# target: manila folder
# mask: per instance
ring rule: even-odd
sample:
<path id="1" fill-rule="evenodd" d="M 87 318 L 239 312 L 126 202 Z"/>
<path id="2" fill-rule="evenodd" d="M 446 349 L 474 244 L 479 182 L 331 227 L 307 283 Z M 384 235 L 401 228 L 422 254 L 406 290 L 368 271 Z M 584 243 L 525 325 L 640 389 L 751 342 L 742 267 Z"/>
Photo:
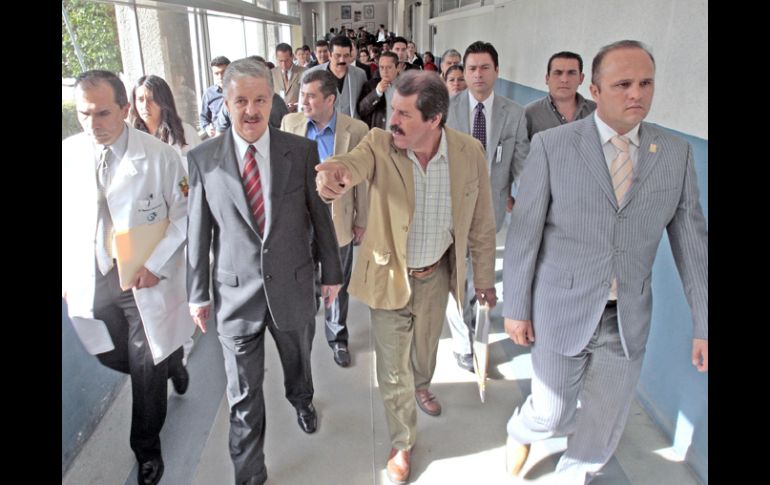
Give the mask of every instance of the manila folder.
<path id="1" fill-rule="evenodd" d="M 120 285 L 123 290 L 130 289 L 129 284 L 134 278 L 139 270 L 149 258 L 158 244 L 165 236 L 169 222 L 168 218 L 153 224 L 139 225 L 120 232 L 116 232 L 114 238 Z"/>

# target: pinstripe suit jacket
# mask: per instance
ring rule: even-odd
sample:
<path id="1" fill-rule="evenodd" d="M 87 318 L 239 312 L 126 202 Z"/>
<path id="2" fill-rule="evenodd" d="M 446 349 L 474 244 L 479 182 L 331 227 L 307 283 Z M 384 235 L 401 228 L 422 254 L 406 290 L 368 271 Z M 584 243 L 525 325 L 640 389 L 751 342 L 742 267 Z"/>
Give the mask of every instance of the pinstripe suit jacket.
<path id="1" fill-rule="evenodd" d="M 708 339 L 708 247 L 706 226 L 699 200 L 691 145 L 644 121 L 640 128 L 640 146 L 634 181 L 621 206 L 617 204 L 594 118 L 590 117 L 535 134 L 524 170 L 507 237 L 504 261 L 504 317 L 532 321 L 537 344 L 564 355 L 575 355 L 587 346 L 606 304 L 612 277 L 617 275 L 619 325 L 624 351 L 630 359 L 644 352 L 650 327 L 652 298 L 650 285 L 652 266 L 663 231 L 667 230 L 673 253 L 693 316 L 695 338 Z"/>

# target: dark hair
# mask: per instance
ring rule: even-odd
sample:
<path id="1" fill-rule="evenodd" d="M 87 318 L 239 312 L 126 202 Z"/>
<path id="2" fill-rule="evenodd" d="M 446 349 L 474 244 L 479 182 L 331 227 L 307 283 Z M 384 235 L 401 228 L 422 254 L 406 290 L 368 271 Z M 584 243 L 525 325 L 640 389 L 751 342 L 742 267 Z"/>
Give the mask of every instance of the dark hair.
<path id="1" fill-rule="evenodd" d="M 477 41 L 469 45 L 464 54 L 463 59 L 463 64 L 466 65 L 466 60 L 469 54 L 473 54 L 488 53 L 492 58 L 495 68 L 498 68 L 498 54 L 496 50 L 492 44 L 487 42 Z"/>
<path id="2" fill-rule="evenodd" d="M 640 49 L 647 53 L 651 60 L 654 67 L 655 63 L 654 58 L 649 49 L 644 44 L 639 41 L 633 40 L 622 40 L 605 46 L 601 48 L 594 58 L 592 64 L 592 76 L 591 83 L 598 87 L 600 78 L 600 70 L 603 59 L 610 51 L 621 49 Z"/>
<path id="3" fill-rule="evenodd" d="M 276 54 L 279 52 L 287 52 L 292 55 L 294 51 L 290 45 L 286 43 L 280 43 L 275 47 Z"/>
<path id="4" fill-rule="evenodd" d="M 155 136 L 165 143 L 179 143 L 181 147 L 187 144 L 181 119 L 177 112 L 172 92 L 166 81 L 159 76 L 150 75 L 139 78 L 132 90 L 132 102 L 129 114 L 130 121 L 133 127 Z M 155 133 L 150 133 L 149 128 L 139 114 L 137 110 L 136 89 L 143 86 L 152 93 L 152 101 L 159 106 L 161 121 Z"/>
<path id="5" fill-rule="evenodd" d="M 220 56 L 213 58 L 210 64 L 211 68 L 212 67 L 224 65 L 226 66 L 230 64 L 231 62 L 227 57 L 223 56 Z"/>
<path id="6" fill-rule="evenodd" d="M 275 64 L 270 61 L 266 61 L 265 64 L 271 70 L 275 68 Z"/>
<path id="7" fill-rule="evenodd" d="M 444 80 L 447 80 L 448 77 L 451 72 L 455 70 L 460 70 L 458 71 L 464 72 L 464 66 L 461 64 L 456 64 L 447 68 L 446 72 L 442 73 Z"/>
<path id="8" fill-rule="evenodd" d="M 318 47 L 328 47 L 329 45 L 329 44 L 326 40 L 322 39 L 320 39 L 316 41 L 315 45 L 316 49 Z"/>
<path id="9" fill-rule="evenodd" d="M 114 102 L 122 109 L 128 102 L 127 93 L 124 85 L 118 76 L 110 71 L 102 70 L 90 70 L 82 73 L 77 76 L 74 86 L 76 88 L 82 85 L 86 85 L 89 87 L 96 87 L 100 82 L 104 82 L 110 85 L 114 93 Z"/>
<path id="10" fill-rule="evenodd" d="M 448 115 L 449 101 L 448 89 L 437 73 L 433 71 L 413 70 L 409 70 L 398 76 L 394 85 L 397 92 L 402 96 L 408 96 L 417 95 L 416 107 L 422 115 L 423 121 L 428 121 L 437 115 L 441 115 L 441 119 L 439 125 L 440 128 L 444 126 Z"/>
<path id="11" fill-rule="evenodd" d="M 327 70 L 310 70 L 302 79 L 302 83 L 303 85 L 318 81 L 320 90 L 324 97 L 326 98 L 331 95 L 335 96 L 335 101 L 337 96 L 337 78 Z"/>
<path id="12" fill-rule="evenodd" d="M 394 61 L 394 63 L 397 67 L 399 63 L 399 59 L 398 55 L 391 51 L 387 51 L 379 55 L 378 62 L 384 58 L 392 58 Z"/>
<path id="13" fill-rule="evenodd" d="M 342 48 L 347 48 L 352 51 L 353 46 L 351 40 L 347 36 L 343 35 L 339 35 L 332 38 L 329 44 L 329 49 L 331 52 L 336 45 Z"/>
<path id="14" fill-rule="evenodd" d="M 553 54 L 549 59 L 547 66 L 547 70 L 546 74 L 549 75 L 550 73 L 552 62 L 555 59 L 559 58 L 570 59 L 574 59 L 578 61 L 579 69 L 579 73 L 583 73 L 583 62 L 582 58 L 579 54 L 568 51 L 564 51 Z"/>
<path id="15" fill-rule="evenodd" d="M 310 52 L 311 49 L 310 48 L 308 45 L 304 45 L 303 44 L 302 49 L 308 52 Z"/>
<path id="16" fill-rule="evenodd" d="M 424 57 L 425 55 L 429 56 L 431 60 L 430 62 L 433 63 L 435 62 L 435 58 L 433 54 L 429 51 L 425 51 L 423 54 Z"/>
<path id="17" fill-rule="evenodd" d="M 391 39 L 389 43 L 392 49 L 395 43 L 402 43 L 406 46 L 408 46 L 408 42 L 404 37 L 400 36 L 396 36 Z"/>

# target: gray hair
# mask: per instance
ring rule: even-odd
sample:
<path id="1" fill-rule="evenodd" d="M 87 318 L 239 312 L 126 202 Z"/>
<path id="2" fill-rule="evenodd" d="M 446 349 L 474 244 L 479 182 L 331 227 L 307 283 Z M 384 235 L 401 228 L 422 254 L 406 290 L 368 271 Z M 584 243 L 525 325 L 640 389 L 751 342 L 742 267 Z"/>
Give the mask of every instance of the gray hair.
<path id="1" fill-rule="evenodd" d="M 622 49 L 641 49 L 649 56 L 654 66 L 655 66 L 655 60 L 648 47 L 640 41 L 632 40 L 621 40 L 602 47 L 592 61 L 592 76 L 591 83 L 599 87 L 601 65 L 604 57 L 611 51 Z"/>
<path id="2" fill-rule="evenodd" d="M 462 54 L 458 51 L 456 49 L 450 48 L 445 51 L 441 57 L 442 62 L 447 56 L 456 57 L 462 59 Z"/>
<path id="3" fill-rule="evenodd" d="M 402 96 L 408 96 L 417 95 L 416 107 L 422 115 L 423 121 L 428 121 L 436 115 L 441 115 L 439 128 L 443 127 L 446 121 L 448 115 L 449 99 L 448 89 L 438 74 L 432 71 L 414 70 L 410 70 L 399 75 L 394 85 L 397 92 Z"/>
<path id="4" fill-rule="evenodd" d="M 273 82 L 271 70 L 263 64 L 249 58 L 235 60 L 228 66 L 224 74 L 223 83 L 223 95 L 227 97 L 228 90 L 231 82 L 242 77 L 248 77 L 261 78 L 266 80 L 270 88 L 271 94 L 273 93 Z"/>
<path id="5" fill-rule="evenodd" d="M 314 70 L 307 73 L 302 79 L 302 84 L 305 85 L 318 81 L 320 90 L 324 97 L 324 99 L 331 95 L 335 96 L 335 102 L 337 95 L 337 78 L 327 70 Z"/>

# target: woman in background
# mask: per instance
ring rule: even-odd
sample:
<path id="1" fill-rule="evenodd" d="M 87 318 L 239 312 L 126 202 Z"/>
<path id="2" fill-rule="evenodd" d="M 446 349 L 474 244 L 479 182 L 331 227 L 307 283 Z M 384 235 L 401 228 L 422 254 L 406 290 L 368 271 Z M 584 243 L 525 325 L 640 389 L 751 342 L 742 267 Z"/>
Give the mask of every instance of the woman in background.
<path id="1" fill-rule="evenodd" d="M 451 65 L 443 75 L 449 92 L 449 96 L 451 97 L 466 89 L 467 87 L 464 77 L 464 69 L 462 65 Z"/>
<path id="2" fill-rule="evenodd" d="M 201 143 L 201 139 L 194 128 L 187 123 L 183 122 L 177 112 L 172 92 L 169 86 L 163 78 L 153 75 L 141 76 L 132 90 L 132 100 L 129 117 L 133 127 L 153 135 L 174 148 L 180 156 L 185 173 L 189 173 L 187 160 L 186 156 L 189 150 Z M 194 344 L 194 337 L 199 332 L 196 328 L 196 333 L 184 343 L 183 365 L 187 365 L 188 356 Z"/>
<path id="3" fill-rule="evenodd" d="M 189 150 L 202 142 L 196 131 L 192 126 L 182 121 L 177 112 L 172 92 L 165 80 L 158 76 L 149 75 L 140 77 L 132 91 L 132 102 L 130 112 L 130 119 L 133 127 L 151 134 L 175 148 L 181 158 L 186 173 L 188 169 L 186 155 Z"/>
<path id="4" fill-rule="evenodd" d="M 430 71 L 439 71 L 435 63 L 435 59 L 433 55 L 430 51 L 426 51 L 423 55 L 423 70 Z"/>

